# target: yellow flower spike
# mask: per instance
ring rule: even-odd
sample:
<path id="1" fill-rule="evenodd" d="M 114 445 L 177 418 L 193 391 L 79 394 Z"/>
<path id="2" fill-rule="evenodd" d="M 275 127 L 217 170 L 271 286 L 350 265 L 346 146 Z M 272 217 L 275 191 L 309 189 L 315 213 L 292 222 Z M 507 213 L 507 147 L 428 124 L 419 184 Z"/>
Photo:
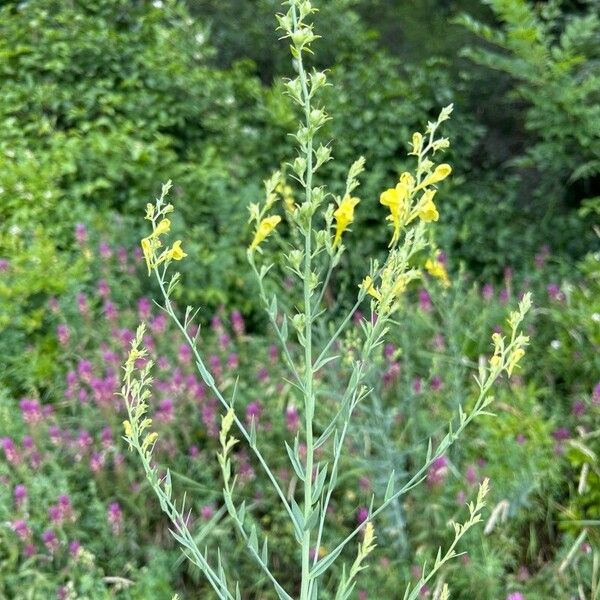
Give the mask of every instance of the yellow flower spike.
<path id="1" fill-rule="evenodd" d="M 375 288 L 371 276 L 366 276 L 363 281 L 359 286 L 361 288 L 366 290 L 368 294 L 377 300 L 377 301 L 381 301 L 382 299 L 381 293 Z"/>
<path id="2" fill-rule="evenodd" d="M 221 422 L 220 441 L 224 446 L 230 430 L 234 422 L 235 418 L 235 413 L 233 408 L 229 408 L 226 414 L 221 416 Z"/>
<path id="3" fill-rule="evenodd" d="M 261 220 L 257 227 L 254 238 L 248 249 L 252 250 L 256 249 L 270 234 L 281 221 L 281 217 L 278 215 L 273 215 L 275 216 L 268 217 Z"/>
<path id="4" fill-rule="evenodd" d="M 427 190 L 419 202 L 419 208 L 417 214 L 421 219 L 422 221 L 427 222 L 438 221 L 439 217 L 439 213 L 433 199 L 436 193 L 436 190 Z"/>
<path id="5" fill-rule="evenodd" d="M 156 237 L 157 237 L 164 234 L 169 232 L 171 223 L 170 220 L 165 218 L 165 219 L 161 220 L 157 226 L 156 227 L 152 235 Z"/>
<path id="6" fill-rule="evenodd" d="M 168 252 L 166 258 L 169 260 L 175 260 L 179 261 L 186 257 L 187 255 L 181 247 L 181 240 L 176 240 Z"/>
<path id="7" fill-rule="evenodd" d="M 428 259 L 425 264 L 425 268 L 429 274 L 438 279 L 439 279 L 444 287 L 450 287 L 450 280 L 446 269 L 443 263 L 436 259 L 437 260 Z"/>
<path id="8" fill-rule="evenodd" d="M 448 164 L 439 164 L 435 169 L 433 173 L 426 177 L 419 187 L 424 188 L 430 185 L 440 182 L 446 178 L 451 174 L 452 170 L 451 166 Z"/>
<path id="9" fill-rule="evenodd" d="M 358 198 L 348 196 L 347 194 L 341 202 L 338 208 L 334 212 L 333 214 L 336 220 L 336 232 L 333 244 L 334 248 L 341 242 L 341 238 L 343 233 L 354 220 L 354 210 L 360 201 Z"/>
<path id="10" fill-rule="evenodd" d="M 363 542 L 362 547 L 363 545 L 363 551 L 368 551 L 373 548 L 373 543 L 375 539 L 374 527 L 372 521 L 368 520 L 365 526 Z"/>

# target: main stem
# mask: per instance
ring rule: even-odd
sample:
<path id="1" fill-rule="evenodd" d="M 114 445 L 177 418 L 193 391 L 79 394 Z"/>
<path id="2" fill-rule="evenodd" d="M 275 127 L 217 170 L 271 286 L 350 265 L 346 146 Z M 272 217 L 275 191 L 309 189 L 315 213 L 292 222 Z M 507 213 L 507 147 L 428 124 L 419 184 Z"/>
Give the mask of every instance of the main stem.
<path id="1" fill-rule="evenodd" d="M 306 322 L 305 329 L 305 383 L 304 387 L 305 401 L 306 456 L 306 462 L 304 486 L 304 519 L 307 523 L 312 507 L 312 480 L 314 453 L 313 426 L 314 408 L 313 394 L 312 345 L 312 316 L 310 294 L 310 282 L 311 266 L 310 255 L 312 250 L 311 245 L 311 229 L 306 232 L 305 245 L 304 297 Z M 302 561 L 301 600 L 308 600 L 309 589 L 310 553 L 311 533 L 310 529 L 306 529 L 303 535 L 302 546 Z"/>
<path id="2" fill-rule="evenodd" d="M 311 294 L 312 250 L 312 209 L 310 209 L 305 227 L 305 247 L 303 287 L 305 320 L 304 345 L 305 378 L 304 389 L 305 412 L 306 448 L 306 463 L 304 485 L 304 521 L 307 522 L 312 510 L 312 480 L 314 456 L 313 424 L 314 414 L 312 348 L 312 317 Z M 302 541 L 302 564 L 300 600 L 309 600 L 310 587 L 310 559 L 311 529 L 305 529 Z M 310 207 L 312 200 L 313 148 L 312 133 L 309 133 L 306 147 L 307 173 L 305 183 L 305 202 Z M 298 58 L 298 68 L 302 91 L 306 124 L 310 132 L 311 124 L 310 119 L 311 107 L 306 75 L 300 50 Z M 292 4 L 292 12 L 295 29 L 297 26 L 297 19 L 296 8 Z"/>

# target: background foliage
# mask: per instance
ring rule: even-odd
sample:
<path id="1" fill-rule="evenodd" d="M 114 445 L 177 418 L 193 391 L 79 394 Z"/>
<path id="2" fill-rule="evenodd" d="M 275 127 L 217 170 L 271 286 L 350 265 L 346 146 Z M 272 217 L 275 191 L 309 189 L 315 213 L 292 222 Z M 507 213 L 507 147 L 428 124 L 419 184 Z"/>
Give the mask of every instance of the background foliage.
<path id="1" fill-rule="evenodd" d="M 29 0 L 4 2 L 0 10 L 0 381 L 0 431 L 4 452 L 0 467 L 0 596 L 46 598 L 71 582 L 80 596 L 167 597 L 177 589 L 194 598 L 197 575 L 182 564 L 151 501 L 138 489 L 140 502 L 130 500 L 138 472 L 128 468 L 119 439 L 119 417 L 94 397 L 118 377 L 118 361 L 138 317 L 135 310 L 139 297 L 152 296 L 135 253 L 142 207 L 158 193 L 161 183 L 172 178 L 179 221 L 172 225 L 190 240 L 182 270 L 191 294 L 180 302 L 202 303 L 205 323 L 216 313 L 226 323 L 233 308 L 246 315 L 246 334 L 226 333 L 236 346 L 224 345 L 216 321 L 206 345 L 224 367 L 232 353 L 251 377 L 267 377 L 268 394 L 259 401 L 276 415 L 268 419 L 273 456 L 290 426 L 289 397 L 275 384 L 280 373 L 265 349 L 264 326 L 245 266 L 246 206 L 261 194 L 262 180 L 287 159 L 288 134 L 294 131 L 293 109 L 282 93 L 281 77 L 290 74 L 287 50 L 273 29 L 278 1 Z M 598 227 L 600 160 L 600 13 L 594 1 L 437 0 L 403 3 L 386 0 L 329 0 L 320 6 L 316 65 L 331 69 L 325 106 L 334 118 L 326 127 L 335 158 L 323 172 L 332 181 L 342 181 L 349 164 L 360 154 L 368 158 L 354 236 L 343 278 L 332 281 L 332 301 L 345 302 L 364 270 L 364 257 L 381 251 L 383 219 L 371 208 L 407 163 L 407 139 L 446 104 L 456 104 L 448 129 L 454 174 L 442 200 L 434 237 L 447 256 L 455 282 L 450 292 L 415 290 L 392 353 L 381 357 L 370 420 L 352 438 L 354 456 L 336 506 L 340 528 L 349 525 L 380 481 L 368 475 L 390 465 L 402 474 L 418 461 L 419 445 L 469 393 L 472 369 L 485 351 L 490 329 L 502 323 L 506 302 L 531 286 L 540 306 L 531 325 L 535 344 L 520 385 L 500 390 L 498 417 L 485 422 L 424 486 L 389 515 L 380 565 L 364 591 L 369 597 L 396 592 L 399 575 L 413 577 L 416 563 L 431 555 L 445 536 L 431 533 L 430 522 L 443 526 L 460 509 L 462 496 L 485 475 L 493 478 L 493 506 L 509 506 L 489 535 L 477 532 L 469 542 L 469 570 L 458 565 L 447 575 L 456 598 L 500 598 L 521 590 L 528 598 L 568 596 L 579 579 L 587 586 L 600 492 L 595 431 L 600 401 Z M 195 493 L 197 514 L 209 516 L 212 534 L 240 560 L 239 549 L 226 521 L 210 520 L 208 507 L 218 514 L 213 473 L 202 472 L 197 461 L 213 452 L 210 400 L 189 397 L 176 373 L 169 381 L 177 396 L 164 453 L 177 453 L 183 484 Z M 40 537 L 49 526 L 48 508 L 59 500 L 57 490 L 70 496 L 77 518 L 55 527 L 61 550 L 50 557 Z M 29 557 L 14 527 L 16 485 L 25 485 L 29 495 L 19 514 L 31 529 L 37 551 Z M 277 532 L 277 518 L 259 495 L 260 482 L 248 477 L 248 495 L 256 498 L 260 526 Z M 582 547 L 565 571 L 556 571 L 583 528 L 588 523 Z M 158 328 L 158 354 L 174 366 L 179 357 Z M 115 554 L 115 531 L 106 511 L 117 502 L 124 520 Z M 27 423 L 24 397 L 46 407 L 43 419 Z M 248 597 L 265 598 L 264 582 L 249 576 Z M 293 550 L 282 543 L 280 573 L 286 573 Z M 86 553 L 69 555 L 67 543 L 79 539 Z M 587 486 L 580 494 L 578 478 L 587 463 Z M 78 371 L 83 359 L 92 363 L 92 377 Z M 77 379 L 77 393 L 69 398 L 69 377 Z M 243 394 L 248 405 L 257 400 L 250 388 Z M 20 458 L 11 462 L 9 437 Z"/>

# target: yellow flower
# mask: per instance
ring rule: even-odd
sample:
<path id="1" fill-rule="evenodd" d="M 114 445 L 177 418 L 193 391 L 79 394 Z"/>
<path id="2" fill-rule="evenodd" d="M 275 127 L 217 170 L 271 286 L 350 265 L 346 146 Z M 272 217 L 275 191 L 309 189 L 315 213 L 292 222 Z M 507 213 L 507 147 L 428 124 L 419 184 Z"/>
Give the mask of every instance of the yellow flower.
<path id="1" fill-rule="evenodd" d="M 274 216 L 268 217 L 261 220 L 256 230 L 254 238 L 249 248 L 251 250 L 256 249 L 266 238 L 275 228 L 281 220 L 281 218 L 278 214 Z"/>
<path id="2" fill-rule="evenodd" d="M 439 164 L 435 169 L 433 173 L 426 177 L 419 187 L 424 188 L 428 186 L 439 182 L 445 179 L 451 174 L 452 170 L 451 166 L 447 164 Z"/>
<path id="3" fill-rule="evenodd" d="M 147 237 L 141 240 L 141 245 L 148 270 L 148 274 L 151 275 L 151 270 L 163 261 L 171 251 L 168 253 L 163 253 L 157 263 L 155 257 L 156 250 L 162 246 L 159 236 L 169 232 L 171 224 L 170 219 L 164 218 L 159 223 L 151 234 Z M 148 204 L 147 207 L 147 218 L 153 211 L 152 205 Z M 185 254 L 179 258 L 171 257 L 180 260 Z M 178 251 L 182 252 L 179 247 Z M 175 253 L 177 254 L 177 249 Z"/>
<path id="4" fill-rule="evenodd" d="M 292 195 L 293 192 L 292 187 L 282 182 L 279 182 L 274 190 L 282 196 L 288 195 Z"/>
<path id="5" fill-rule="evenodd" d="M 352 223 L 354 219 L 354 209 L 360 201 L 360 199 L 346 195 L 338 207 L 333 214 L 336 220 L 336 233 L 333 244 L 334 247 L 340 243 L 343 232 L 347 229 L 348 225 Z"/>
<path id="6" fill-rule="evenodd" d="M 421 133 L 417 132 L 415 132 L 412 137 L 412 140 L 413 154 L 417 155 L 421 153 L 423 142 L 423 137 Z"/>
<path id="7" fill-rule="evenodd" d="M 446 269 L 443 263 L 436 259 L 435 260 L 429 259 L 425 263 L 425 268 L 429 274 L 438 279 L 439 279 L 444 287 L 450 287 L 450 280 Z"/>
<path id="8" fill-rule="evenodd" d="M 370 276 L 366 276 L 363 281 L 359 287 L 366 290 L 368 294 L 380 302 L 382 299 L 381 293 L 374 287 L 372 278 Z"/>
<path id="9" fill-rule="evenodd" d="M 296 210 L 296 206 L 293 194 L 293 190 L 291 186 L 280 183 L 276 186 L 276 191 L 280 194 L 287 210 L 292 213 Z"/>
<path id="10" fill-rule="evenodd" d="M 406 291 L 408 283 L 409 283 L 411 279 L 404 274 L 399 277 L 398 281 L 394 284 L 393 292 L 394 298 L 397 298 Z"/>
<path id="11" fill-rule="evenodd" d="M 414 180 L 410 174 L 405 172 L 401 175 L 400 180 L 396 187 L 387 190 L 380 195 L 380 203 L 389 208 L 391 214 L 386 218 L 393 223 L 394 231 L 390 246 L 394 245 L 398 241 L 400 234 L 400 229 L 405 223 L 408 200 L 414 184 Z"/>
<path id="12" fill-rule="evenodd" d="M 521 358 L 525 355 L 525 351 L 521 348 L 518 348 L 510 355 L 507 367 L 507 372 L 510 378 L 512 374 L 513 369 L 517 366 Z"/>
<path id="13" fill-rule="evenodd" d="M 489 360 L 490 364 L 492 368 L 495 368 L 499 366 L 501 362 L 501 356 L 496 354 L 494 354 Z"/>
<path id="14" fill-rule="evenodd" d="M 157 226 L 152 235 L 155 237 L 157 237 L 170 231 L 170 227 L 171 223 L 170 220 L 165 218 L 165 219 L 161 220 L 160 222 Z"/>
<path id="15" fill-rule="evenodd" d="M 152 267 L 152 263 L 153 253 L 152 246 L 150 238 L 143 238 L 141 241 L 141 245 L 148 270 L 148 274 L 150 275 Z"/>
<path id="16" fill-rule="evenodd" d="M 181 247 L 181 240 L 177 240 L 170 249 L 167 254 L 167 260 L 175 260 L 179 261 L 186 257 L 187 255 Z"/>
<path id="17" fill-rule="evenodd" d="M 436 205 L 433 201 L 433 197 L 435 196 L 436 190 L 427 190 L 423 195 L 419 203 L 419 208 L 417 214 L 424 222 L 438 221 L 439 215 Z"/>
<path id="18" fill-rule="evenodd" d="M 141 448 L 144 453 L 151 445 L 155 443 L 158 438 L 158 433 L 154 432 L 148 434 L 143 441 Z"/>
<path id="19" fill-rule="evenodd" d="M 297 208 L 295 201 L 293 196 L 285 196 L 283 199 L 285 206 L 286 210 L 291 213 L 294 213 Z"/>
<path id="20" fill-rule="evenodd" d="M 131 425 L 129 421 L 125 420 L 124 422 L 123 420 L 123 428 L 124 426 L 125 435 L 127 438 L 131 438 L 133 434 Z"/>

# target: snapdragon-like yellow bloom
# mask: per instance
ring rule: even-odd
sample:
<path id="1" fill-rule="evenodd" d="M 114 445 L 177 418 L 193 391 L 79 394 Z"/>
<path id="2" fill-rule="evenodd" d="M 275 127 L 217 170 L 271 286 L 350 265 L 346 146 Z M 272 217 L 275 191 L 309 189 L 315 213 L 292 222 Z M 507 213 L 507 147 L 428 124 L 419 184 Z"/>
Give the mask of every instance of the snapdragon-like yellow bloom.
<path id="1" fill-rule="evenodd" d="M 281 221 L 281 218 L 278 214 L 273 216 L 262 219 L 258 225 L 254 238 L 249 248 L 251 250 L 256 249 L 267 237 L 275 228 Z"/>
<path id="2" fill-rule="evenodd" d="M 152 432 L 146 436 L 142 443 L 141 449 L 144 452 L 152 445 L 155 443 L 158 438 L 158 433 L 154 432 Z"/>
<path id="3" fill-rule="evenodd" d="M 283 200 L 285 206 L 287 210 L 291 213 L 295 212 L 296 208 L 297 208 L 293 194 L 293 190 L 291 186 L 280 183 L 277 186 L 275 191 L 280 194 Z"/>
<path id="4" fill-rule="evenodd" d="M 375 288 L 371 276 L 366 276 L 363 281 L 359 287 L 366 290 L 368 294 L 380 302 L 382 299 L 381 293 Z"/>
<path id="5" fill-rule="evenodd" d="M 438 279 L 439 279 L 444 287 L 450 287 L 450 280 L 446 269 L 444 265 L 441 261 L 437 260 L 428 259 L 425 264 L 425 268 L 429 274 Z"/>
<path id="6" fill-rule="evenodd" d="M 187 255 L 181 247 L 181 240 L 177 240 L 169 250 L 166 257 L 169 260 L 175 260 L 179 261 L 186 257 Z"/>
<path id="7" fill-rule="evenodd" d="M 521 358 L 525 355 L 525 351 L 522 348 L 518 348 L 510 355 L 507 367 L 507 372 L 510 378 L 514 369 L 518 364 Z"/>
<path id="8" fill-rule="evenodd" d="M 166 218 L 161 220 L 154 231 L 152 235 L 155 237 L 157 237 L 164 234 L 169 232 L 171 223 L 170 220 Z"/>
<path id="9" fill-rule="evenodd" d="M 334 247 L 339 244 L 343 233 L 354 220 L 354 210 L 360 200 L 357 198 L 346 195 L 338 207 L 333 214 L 336 220 L 336 232 L 333 244 Z"/>
<path id="10" fill-rule="evenodd" d="M 419 202 L 419 208 L 417 214 L 424 222 L 438 221 L 439 217 L 439 213 L 433 199 L 436 193 L 436 190 L 427 190 Z"/>
<path id="11" fill-rule="evenodd" d="M 452 173 L 452 169 L 450 165 L 445 163 L 437 166 L 432 174 L 426 177 L 419 187 L 424 188 L 430 185 L 435 184 L 443 180 L 448 177 Z"/>
<path id="12" fill-rule="evenodd" d="M 414 185 L 414 178 L 406 172 L 401 175 L 400 180 L 396 187 L 387 190 L 380 195 L 380 203 L 389 208 L 391 214 L 386 218 L 393 223 L 394 231 L 390 245 L 394 245 L 399 239 L 401 227 L 405 224 L 408 201 Z"/>
<path id="13" fill-rule="evenodd" d="M 153 247 L 153 243 L 150 237 L 141 239 L 141 245 L 143 252 L 149 275 L 150 275 L 153 264 L 153 253 L 154 255 Z"/>
<path id="14" fill-rule="evenodd" d="M 394 285 L 393 290 L 393 295 L 395 299 L 402 295 L 406 291 L 407 287 L 411 280 L 406 274 L 402 274 L 398 279 Z"/>
<path id="15" fill-rule="evenodd" d="M 417 155 L 420 154 L 423 146 L 423 137 L 421 133 L 417 132 L 415 132 L 412 137 L 412 140 L 413 154 Z"/>
<path id="16" fill-rule="evenodd" d="M 156 265 L 155 258 L 156 250 L 162 246 L 160 239 L 160 236 L 170 231 L 171 221 L 164 217 L 158 224 L 152 233 L 148 237 L 141 239 L 141 245 L 148 270 L 148 274 L 150 275 L 151 271 Z M 154 214 L 154 208 L 149 203 L 147 206 L 147 218 Z M 165 259 L 163 258 L 160 262 Z"/>
<path id="17" fill-rule="evenodd" d="M 494 354 L 489 360 L 490 366 L 493 368 L 497 368 L 501 363 L 501 356 L 497 354 Z"/>

